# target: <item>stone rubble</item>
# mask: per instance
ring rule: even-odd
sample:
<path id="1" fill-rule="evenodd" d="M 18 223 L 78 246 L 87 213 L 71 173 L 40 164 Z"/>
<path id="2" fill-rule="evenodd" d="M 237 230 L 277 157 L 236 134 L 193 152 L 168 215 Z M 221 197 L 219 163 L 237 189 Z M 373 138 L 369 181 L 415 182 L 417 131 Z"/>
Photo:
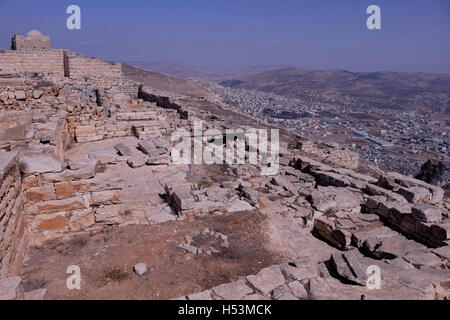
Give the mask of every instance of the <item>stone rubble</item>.
<path id="1" fill-rule="evenodd" d="M 212 173 L 206 178 L 195 175 L 195 166 L 174 164 L 171 160 L 171 133 L 178 128 L 191 128 L 196 120 L 204 120 L 208 128 L 245 128 L 237 120 L 190 107 L 191 98 L 160 95 L 157 90 L 126 78 L 118 65 L 67 53 L 75 64 L 70 77 L 64 77 L 58 61 L 63 52 L 42 51 L 55 59 L 54 70 L 22 70 L 0 75 L 0 80 L 8 79 L 8 85 L 0 85 L 0 299 L 43 299 L 46 294 L 45 287 L 23 294 L 20 278 L 11 276 L 19 269 L 29 247 L 43 246 L 50 241 L 69 239 L 78 234 L 93 234 L 111 226 L 170 222 L 177 219 L 198 219 L 209 216 L 255 212 L 266 218 L 280 217 L 288 221 L 286 228 L 294 226 L 315 237 L 306 246 L 304 235 L 289 231 L 281 232 L 286 247 L 294 247 L 299 256 L 311 249 L 317 259 L 301 259 L 267 267 L 252 275 L 246 275 L 236 281 L 178 298 L 192 300 L 214 299 L 221 300 L 274 299 L 281 300 L 304 299 L 360 299 L 362 294 L 368 299 L 449 299 L 450 200 L 442 188 L 393 172 L 363 173 L 358 166 L 358 156 L 336 145 L 313 143 L 298 137 L 287 143 L 282 135 L 279 173 L 272 176 L 261 176 L 262 165 L 231 164 L 220 170 L 225 177 L 220 181 Z M 206 254 L 209 258 L 234 245 L 227 236 L 212 230 L 201 230 L 186 236 L 178 247 L 193 254 Z M 380 265 L 383 272 L 382 280 L 386 290 L 372 292 L 366 288 L 367 275 L 366 270 L 369 265 Z M 316 248 L 318 242 L 333 251 L 326 259 L 318 259 L 324 252 Z M 134 269 L 137 274 L 146 273 L 146 265 L 137 264 Z M 246 161 L 250 157 L 248 149 L 238 154 Z M 82 79 L 78 76 L 86 72 L 91 75 Z M 16 58 L 8 51 L 6 60 Z M 97 71 L 96 75 L 87 72 L 91 68 Z M 235 146 L 237 141 L 228 144 Z"/>

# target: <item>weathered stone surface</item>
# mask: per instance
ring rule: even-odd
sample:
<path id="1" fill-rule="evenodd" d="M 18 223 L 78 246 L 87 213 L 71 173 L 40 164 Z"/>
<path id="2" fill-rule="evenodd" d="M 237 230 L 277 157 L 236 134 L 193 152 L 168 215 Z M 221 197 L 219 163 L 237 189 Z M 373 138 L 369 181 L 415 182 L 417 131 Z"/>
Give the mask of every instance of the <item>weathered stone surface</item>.
<path id="1" fill-rule="evenodd" d="M 444 190 L 439 187 L 431 185 L 423 181 L 410 177 L 405 176 L 395 172 L 388 172 L 380 178 L 378 184 L 390 189 L 394 189 L 399 186 L 406 188 L 415 187 L 419 187 L 427 189 L 432 194 L 431 196 L 430 203 L 436 204 L 442 201 L 444 194 Z"/>
<path id="2" fill-rule="evenodd" d="M 122 202 L 123 192 L 122 190 L 108 190 L 106 191 L 92 192 L 92 204 L 98 206 L 98 205 L 117 204 Z"/>
<path id="3" fill-rule="evenodd" d="M 446 300 L 446 301 L 450 300 L 450 281 L 445 281 L 435 285 L 435 299 L 438 300 Z"/>
<path id="4" fill-rule="evenodd" d="M 90 208 L 85 210 L 75 211 L 72 212 L 71 215 L 69 222 L 69 226 L 71 231 L 79 231 L 87 228 L 91 226 L 95 223 L 93 209 Z"/>
<path id="5" fill-rule="evenodd" d="M 431 230 L 432 235 L 443 241 L 450 240 L 450 221 L 445 221 L 447 222 L 432 225 Z"/>
<path id="6" fill-rule="evenodd" d="M 413 251 L 407 253 L 404 257 L 405 260 L 413 265 L 417 268 L 428 267 L 437 267 L 443 264 L 443 262 L 434 254 L 425 249 Z"/>
<path id="7" fill-rule="evenodd" d="M 332 254 L 330 261 L 332 266 L 337 273 L 343 278 L 351 282 L 362 286 L 366 286 L 367 276 L 365 271 L 359 262 L 355 253 L 351 251 L 344 253 L 338 253 Z"/>
<path id="8" fill-rule="evenodd" d="M 89 158 L 97 161 L 102 164 L 114 164 L 117 162 L 118 156 L 114 151 L 115 150 L 102 150 L 98 151 L 90 152 L 88 156 Z"/>
<path id="9" fill-rule="evenodd" d="M 264 295 L 258 294 L 251 294 L 247 296 L 242 299 L 243 300 L 250 300 L 254 301 L 265 300 L 269 300 L 269 298 L 262 296 Z"/>
<path id="10" fill-rule="evenodd" d="M 447 264 L 450 265 L 450 246 L 448 245 L 433 250 L 432 252 L 443 259 L 445 259 L 448 261 Z"/>
<path id="11" fill-rule="evenodd" d="M 412 214 L 415 219 L 419 221 L 428 222 L 438 222 L 442 220 L 442 216 L 441 211 L 439 208 L 427 205 L 420 205 L 412 208 Z"/>
<path id="12" fill-rule="evenodd" d="M 122 143 L 120 143 L 114 146 L 114 148 L 118 151 L 121 156 L 131 156 L 131 151 L 129 147 Z"/>
<path id="13" fill-rule="evenodd" d="M 13 277 L 9 278 L 5 278 L 0 280 L 0 300 L 11 300 L 22 299 L 23 295 L 23 291 L 22 280 L 20 277 Z"/>
<path id="14" fill-rule="evenodd" d="M 363 201 L 361 197 L 354 193 L 344 188 L 328 187 L 319 187 L 318 190 L 314 190 L 311 194 L 312 204 L 317 210 L 326 213 L 331 213 L 337 211 L 351 211 L 356 213 L 360 211 L 360 206 Z"/>
<path id="15" fill-rule="evenodd" d="M 199 293 L 192 294 L 187 296 L 188 300 L 195 300 L 199 301 L 204 300 L 212 300 L 211 291 L 212 290 L 206 290 Z"/>
<path id="16" fill-rule="evenodd" d="M 42 90 L 34 90 L 32 94 L 33 94 L 33 98 L 36 99 L 37 99 L 41 98 L 44 93 Z"/>
<path id="17" fill-rule="evenodd" d="M 121 222 L 122 221 L 122 217 L 126 216 L 126 209 L 123 208 L 122 205 L 106 205 L 108 206 L 103 206 L 95 209 L 95 222 L 100 223 L 111 224 L 117 224 Z"/>
<path id="18" fill-rule="evenodd" d="M 381 226 L 383 227 L 379 227 L 371 228 L 367 230 L 359 230 L 352 232 L 352 242 L 356 247 L 361 248 L 364 242 L 368 239 L 372 238 L 376 238 L 382 240 L 386 238 L 394 237 L 398 235 L 398 233 L 397 233 L 391 229 L 385 226 Z"/>
<path id="19" fill-rule="evenodd" d="M 214 295 L 218 296 L 220 299 L 227 300 L 241 300 L 247 295 L 253 292 L 251 288 L 246 285 L 244 280 L 239 280 L 232 283 L 224 284 L 217 286 L 212 289 Z"/>
<path id="20" fill-rule="evenodd" d="M 146 165 L 148 160 L 148 157 L 141 155 L 137 155 L 139 156 L 134 156 L 129 158 L 127 161 L 128 165 L 132 168 L 138 168 L 142 167 Z"/>
<path id="21" fill-rule="evenodd" d="M 18 100 L 26 100 L 26 95 L 24 91 L 15 91 L 15 99 Z"/>
<path id="22" fill-rule="evenodd" d="M 23 173 L 38 173 L 43 174 L 41 173 L 62 172 L 62 163 L 52 155 L 48 154 L 38 153 L 30 153 L 23 154 L 22 159 L 22 163 L 21 168 Z"/>
<path id="23" fill-rule="evenodd" d="M 247 202 L 242 200 L 235 200 L 228 206 L 227 210 L 229 213 L 242 212 L 247 211 L 251 211 L 256 209 Z"/>
<path id="24" fill-rule="evenodd" d="M 29 212 L 35 214 L 58 212 L 68 211 L 82 209 L 86 206 L 82 197 L 75 197 L 59 200 L 43 201 L 29 206 L 28 209 Z"/>
<path id="25" fill-rule="evenodd" d="M 420 187 L 412 187 L 408 188 L 399 188 L 398 193 L 405 197 L 408 201 L 408 202 L 416 204 L 421 202 L 425 203 L 430 201 L 431 199 L 431 194 L 427 189 Z"/>
<path id="26" fill-rule="evenodd" d="M 147 273 L 147 265 L 144 263 L 139 263 L 134 266 L 134 272 L 139 275 L 145 275 L 143 274 Z"/>
<path id="27" fill-rule="evenodd" d="M 317 274 L 317 262 L 313 261 L 306 262 L 302 261 L 301 262 L 291 263 L 285 263 L 280 265 L 280 269 L 282 272 L 286 280 L 290 281 L 294 281 L 296 280 L 300 281 L 311 278 L 315 277 Z"/>
<path id="28" fill-rule="evenodd" d="M 123 184 L 123 180 L 119 177 L 115 178 L 102 178 L 98 178 L 90 179 L 56 183 L 55 185 L 56 195 L 58 199 L 70 198 L 80 193 L 84 193 L 100 191 L 120 189 Z"/>
<path id="29" fill-rule="evenodd" d="M 194 206 L 194 200 L 189 190 L 188 190 L 184 187 L 174 187 L 173 189 L 172 198 L 174 202 L 178 209 L 183 210 L 188 210 L 193 208 Z"/>
<path id="30" fill-rule="evenodd" d="M 33 300 L 37 301 L 40 300 L 44 300 L 44 298 L 47 292 L 47 289 L 45 288 L 41 288 L 43 289 L 37 289 L 32 291 L 26 292 L 25 292 L 24 296 L 24 300 Z"/>
<path id="31" fill-rule="evenodd" d="M 352 235 L 351 233 L 345 230 L 337 229 L 335 223 L 325 217 L 317 217 L 314 222 L 314 232 L 315 232 L 322 237 L 338 248 L 342 250 L 346 250 L 351 243 Z"/>
<path id="32" fill-rule="evenodd" d="M 412 240 L 408 240 L 404 237 L 400 235 L 389 237 L 384 238 L 372 237 L 365 240 L 360 248 L 364 253 L 371 257 L 378 259 L 394 259 L 398 257 L 402 257 L 408 252 L 425 248 L 426 247 Z"/>
<path id="33" fill-rule="evenodd" d="M 298 298 L 291 294 L 285 294 L 277 298 L 277 300 L 285 301 L 294 300 L 298 300 Z"/>
<path id="34" fill-rule="evenodd" d="M 364 189 L 364 191 L 368 193 L 369 195 L 378 196 L 383 196 L 396 201 L 400 203 L 404 203 L 408 201 L 401 195 L 392 191 L 378 186 L 373 184 L 367 184 L 367 185 Z"/>
<path id="35" fill-rule="evenodd" d="M 298 188 L 297 188 L 290 182 L 289 182 L 287 178 L 282 176 L 276 176 L 272 178 L 271 183 L 277 186 L 283 187 L 285 190 L 290 191 L 293 195 L 297 195 L 297 192 Z"/>
<path id="36" fill-rule="evenodd" d="M 0 152 L 0 186 L 2 182 L 4 177 L 18 161 L 18 154 L 15 152 Z"/>
<path id="37" fill-rule="evenodd" d="M 285 280 L 279 266 L 272 266 L 263 269 L 256 275 L 248 276 L 247 281 L 260 292 L 264 295 L 269 295 L 276 288 L 284 284 Z"/>
<path id="38" fill-rule="evenodd" d="M 47 182 L 59 182 L 77 180 L 85 179 L 89 179 L 94 177 L 99 167 L 100 163 L 98 160 L 88 159 L 81 162 L 72 162 L 68 165 L 78 169 L 70 170 L 66 170 L 61 173 L 47 173 L 42 175 L 43 180 Z"/>
<path id="39" fill-rule="evenodd" d="M 325 172 L 318 170 L 313 170 L 311 173 L 316 179 L 319 185 L 326 186 L 343 187 L 347 187 L 351 186 L 351 184 L 349 180 L 343 175 L 337 173 L 331 172 Z"/>
<path id="40" fill-rule="evenodd" d="M 319 277 L 313 279 L 311 279 L 309 283 L 309 298 L 312 300 L 336 300 L 339 298 L 338 296 L 331 287 L 327 284 L 325 280 Z"/>
<path id="41" fill-rule="evenodd" d="M 81 142 L 83 141 L 79 141 L 78 138 L 85 137 L 93 136 L 97 136 L 97 130 L 95 126 L 77 126 L 76 130 L 75 131 L 75 136 L 77 137 L 77 141 Z"/>
<path id="42" fill-rule="evenodd" d="M 68 224 L 68 220 L 65 216 L 64 212 L 60 213 L 42 214 L 36 216 L 33 221 L 33 227 L 32 225 L 33 230 L 40 231 L 66 231 Z"/>
<path id="43" fill-rule="evenodd" d="M 294 281 L 287 284 L 289 287 L 291 291 L 292 295 L 302 300 L 304 300 L 308 299 L 308 294 L 304 286 L 301 282 L 297 281 Z"/>
<path id="44" fill-rule="evenodd" d="M 56 194 L 53 185 L 44 185 L 46 186 L 30 188 L 25 193 L 25 194 L 27 201 L 34 202 L 49 200 L 56 200 Z"/>
<path id="45" fill-rule="evenodd" d="M 156 157 L 160 155 L 161 154 L 160 152 L 153 142 L 149 141 L 141 141 L 138 143 L 138 147 L 139 149 L 150 157 Z"/>

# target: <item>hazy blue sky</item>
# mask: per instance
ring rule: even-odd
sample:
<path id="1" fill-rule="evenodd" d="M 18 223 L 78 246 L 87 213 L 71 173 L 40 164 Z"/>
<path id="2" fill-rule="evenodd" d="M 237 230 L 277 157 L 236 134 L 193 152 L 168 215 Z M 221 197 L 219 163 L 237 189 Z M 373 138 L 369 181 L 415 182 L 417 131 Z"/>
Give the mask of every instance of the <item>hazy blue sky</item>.
<path id="1" fill-rule="evenodd" d="M 88 55 L 116 61 L 130 60 L 147 61 L 178 61 L 198 65 L 216 65 L 227 66 L 248 65 L 291 64 L 310 67 L 373 71 L 382 70 L 407 71 L 450 72 L 450 0 L 278 0 L 137 0 L 119 1 L 85 0 L 81 1 L 49 0 L 0 0 L 0 47 L 10 47 L 10 37 L 15 33 L 25 33 L 34 27 L 51 36 L 53 48 L 66 48 Z M 71 4 L 80 5 L 82 12 L 82 31 L 71 31 L 66 29 L 66 7 Z M 382 8 L 382 30 L 372 32 L 366 28 L 366 8 L 373 3 Z"/>

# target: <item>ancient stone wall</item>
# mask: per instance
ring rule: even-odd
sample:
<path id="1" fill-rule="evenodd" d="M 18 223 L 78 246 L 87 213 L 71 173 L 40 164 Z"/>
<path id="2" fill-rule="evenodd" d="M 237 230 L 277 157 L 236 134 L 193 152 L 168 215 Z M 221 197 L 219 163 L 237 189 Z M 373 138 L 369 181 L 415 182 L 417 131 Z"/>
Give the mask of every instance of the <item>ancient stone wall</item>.
<path id="1" fill-rule="evenodd" d="M 21 188 L 22 181 L 20 175 L 18 154 L 14 152 L 0 152 L 0 279 L 9 276 L 15 272 L 15 266 L 21 258 L 25 245 L 25 214 L 23 209 L 24 201 L 24 197 Z"/>
<path id="2" fill-rule="evenodd" d="M 35 51 L 29 50 L 20 51 L 8 50 L 0 50 L 0 73 L 36 72 L 41 72 L 53 74 L 59 76 L 64 76 L 64 67 L 63 50 L 52 50 Z"/>
<path id="3" fill-rule="evenodd" d="M 297 143 L 297 148 L 302 151 L 311 155 L 313 155 L 320 160 L 324 161 L 348 168 L 356 169 L 359 165 L 359 158 L 358 154 L 342 147 L 336 144 L 319 143 L 315 143 L 312 141 L 307 140 L 305 141 L 301 141 Z"/>
<path id="4" fill-rule="evenodd" d="M 78 78 L 91 77 L 95 77 L 120 78 L 122 75 L 122 65 L 119 63 L 114 63 L 106 62 L 102 60 L 85 56 L 71 52 L 68 53 L 69 71 L 70 77 L 75 79 Z"/>
<path id="5" fill-rule="evenodd" d="M 12 50 L 43 50 L 50 49 L 51 46 L 50 41 L 50 37 L 42 35 L 43 34 L 37 35 L 30 35 L 24 36 L 26 35 L 16 34 L 12 39 L 12 47 L 11 45 Z"/>
<path id="6" fill-rule="evenodd" d="M 107 215 L 114 215 L 116 204 L 121 203 L 123 194 L 120 184 L 120 178 L 107 178 L 96 176 L 101 170 L 102 163 L 93 159 L 85 159 L 77 161 L 71 161 L 66 164 L 58 160 L 54 155 L 36 152 L 27 152 L 22 157 L 23 188 L 25 199 L 25 209 L 27 220 L 27 229 L 31 235 L 31 244 L 37 245 L 45 241 L 75 234 L 81 232 L 100 230 L 104 225 L 101 214 L 96 212 L 103 212 Z"/>

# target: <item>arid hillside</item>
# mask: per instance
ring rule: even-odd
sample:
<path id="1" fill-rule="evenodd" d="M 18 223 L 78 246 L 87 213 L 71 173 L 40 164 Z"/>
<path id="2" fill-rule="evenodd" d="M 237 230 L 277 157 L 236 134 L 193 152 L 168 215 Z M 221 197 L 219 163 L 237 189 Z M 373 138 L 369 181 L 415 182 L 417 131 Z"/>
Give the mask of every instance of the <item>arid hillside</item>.
<path id="1" fill-rule="evenodd" d="M 307 101 L 322 101 L 332 96 L 337 96 L 341 97 L 350 96 L 357 99 L 361 102 L 388 108 L 393 108 L 406 110 L 421 106 L 429 107 L 435 112 L 450 113 L 450 74 L 401 73 L 397 72 L 352 72 L 341 70 L 305 70 L 292 68 L 269 71 L 249 76 L 222 82 L 222 85 L 235 88 L 252 89 L 274 93 L 292 98 L 298 98 Z"/>
<path id="2" fill-rule="evenodd" d="M 203 90 L 199 84 L 192 80 L 176 78 L 169 75 L 164 74 L 150 71 L 135 67 L 127 65 L 123 65 L 123 72 L 126 77 L 134 81 L 139 82 L 145 85 L 150 84 L 154 89 L 171 92 L 171 93 L 195 97 L 196 96 L 202 96 L 205 94 Z"/>

